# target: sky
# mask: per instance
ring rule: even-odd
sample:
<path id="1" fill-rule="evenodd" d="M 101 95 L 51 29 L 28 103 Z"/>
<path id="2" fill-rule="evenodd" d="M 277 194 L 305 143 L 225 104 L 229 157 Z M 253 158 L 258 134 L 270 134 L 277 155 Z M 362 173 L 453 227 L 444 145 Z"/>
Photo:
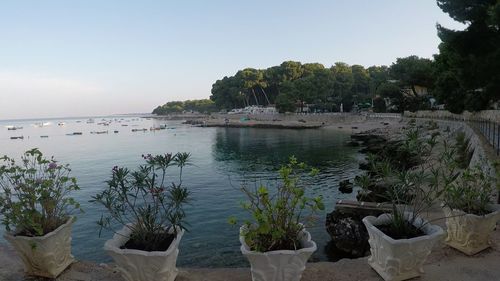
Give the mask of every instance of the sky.
<path id="1" fill-rule="evenodd" d="M 338 61 L 366 66 L 377 65 L 390 65 L 396 58 L 414 55 L 431 58 L 438 50 L 439 39 L 436 32 L 436 22 L 453 29 L 464 28 L 441 11 L 434 0 L 265 0 L 241 1 L 231 0 L 137 1 L 115 0 L 34 1 L 22 0 L 1 0 L 0 5 L 0 119 L 63 117 L 151 112 L 156 106 L 175 100 L 208 98 L 213 82 L 247 67 L 262 68 L 277 65 L 286 60 L 321 63 L 328 67 Z"/>

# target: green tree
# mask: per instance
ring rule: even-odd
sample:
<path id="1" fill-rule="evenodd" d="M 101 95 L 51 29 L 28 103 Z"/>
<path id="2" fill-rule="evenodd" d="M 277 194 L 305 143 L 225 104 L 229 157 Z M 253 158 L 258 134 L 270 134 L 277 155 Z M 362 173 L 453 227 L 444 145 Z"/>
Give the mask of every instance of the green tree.
<path id="1" fill-rule="evenodd" d="M 385 83 L 380 85 L 377 91 L 377 95 L 382 98 L 388 98 L 390 101 L 390 105 L 389 110 L 392 111 L 396 112 L 400 112 L 404 110 L 404 98 L 402 93 L 400 89 L 396 84 L 392 83 Z"/>
<path id="2" fill-rule="evenodd" d="M 432 60 L 423 58 L 419 58 L 418 56 L 411 56 L 403 58 L 397 58 L 396 62 L 392 64 L 389 70 L 390 76 L 394 79 L 399 80 L 402 86 L 405 86 L 413 88 L 418 85 L 423 86 L 431 89 L 434 83 Z"/>
<path id="3" fill-rule="evenodd" d="M 442 41 L 439 47 L 440 53 L 435 56 L 436 64 L 436 93 L 439 99 L 444 102 L 450 111 L 458 113 L 465 109 L 474 111 L 487 108 L 491 102 L 499 101 L 500 88 L 500 2 L 496 0 L 437 0 L 438 6 L 453 19 L 466 25 L 465 30 L 450 30 L 438 24 L 438 35 Z"/>
<path id="4" fill-rule="evenodd" d="M 334 76 L 333 91 L 334 99 L 343 104 L 344 111 L 350 111 L 352 107 L 353 100 L 352 89 L 354 82 L 353 74 L 351 67 L 347 64 L 342 62 L 338 62 L 330 68 Z"/>
<path id="5" fill-rule="evenodd" d="M 386 112 L 386 105 L 385 101 L 382 97 L 377 95 L 377 96 L 374 97 L 373 102 L 373 111 L 377 113 Z"/>

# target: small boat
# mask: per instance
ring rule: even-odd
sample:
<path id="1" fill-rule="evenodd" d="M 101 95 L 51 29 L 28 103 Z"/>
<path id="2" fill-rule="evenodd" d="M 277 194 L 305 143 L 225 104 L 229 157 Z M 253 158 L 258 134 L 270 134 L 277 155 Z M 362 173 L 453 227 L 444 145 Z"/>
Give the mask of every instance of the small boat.
<path id="1" fill-rule="evenodd" d="M 114 132 L 115 134 L 120 132 L 116 130 Z"/>
<path id="2" fill-rule="evenodd" d="M 74 133 L 65 134 L 69 136 L 78 135 L 82 135 L 82 132 L 72 132 Z"/>
<path id="3" fill-rule="evenodd" d="M 35 123 L 34 126 L 37 127 L 44 127 L 49 126 L 52 124 L 49 122 L 38 122 L 40 123 Z"/>
<path id="4" fill-rule="evenodd" d="M 39 137 L 41 138 L 48 138 L 50 136 L 46 135 L 42 135 L 42 136 Z"/>
<path id="5" fill-rule="evenodd" d="M 120 126 L 124 126 L 124 127 L 129 125 L 127 124 L 123 124 Z"/>
<path id="6" fill-rule="evenodd" d="M 24 139 L 24 136 L 16 136 L 15 137 L 11 137 L 9 138 L 13 140 L 18 139 Z"/>
<path id="7" fill-rule="evenodd" d="M 93 132 L 89 132 L 92 134 L 108 134 L 108 131 L 91 131 Z"/>
<path id="8" fill-rule="evenodd" d="M 58 126 L 63 126 L 67 124 L 64 122 L 60 122 L 59 121 Z"/>
<path id="9" fill-rule="evenodd" d="M 132 132 L 136 132 L 143 131 L 144 132 L 148 130 L 149 129 L 144 128 L 142 129 L 132 129 Z"/>
<path id="10" fill-rule="evenodd" d="M 94 119 L 89 119 L 85 122 L 88 124 L 90 124 L 95 123 Z"/>
<path id="11" fill-rule="evenodd" d="M 23 127 L 18 126 L 14 126 L 10 125 L 8 126 L 4 126 L 8 129 L 6 130 L 16 130 L 23 129 Z"/>

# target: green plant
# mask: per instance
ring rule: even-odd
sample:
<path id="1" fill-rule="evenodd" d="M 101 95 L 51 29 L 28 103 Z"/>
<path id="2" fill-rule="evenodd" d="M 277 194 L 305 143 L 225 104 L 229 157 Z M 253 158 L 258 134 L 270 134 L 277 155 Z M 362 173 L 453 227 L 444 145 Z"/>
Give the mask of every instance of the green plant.
<path id="1" fill-rule="evenodd" d="M 487 207 L 491 202 L 491 196 L 493 192 L 492 179 L 483 172 L 480 167 L 477 166 L 473 168 L 468 168 L 461 172 L 459 176 L 453 182 L 445 187 L 443 199 L 445 205 L 452 209 L 458 209 L 470 214 L 483 215 L 490 213 L 492 211 Z"/>
<path id="2" fill-rule="evenodd" d="M 275 192 L 271 193 L 271 188 L 262 185 L 254 190 L 242 186 L 242 190 L 249 200 L 248 202 L 242 204 L 244 209 L 248 211 L 252 216 L 253 222 L 249 221 L 244 223 L 245 231 L 243 234 L 247 243 L 253 251 L 264 252 L 276 250 L 295 250 L 300 248 L 300 232 L 305 228 L 302 224 L 304 218 L 305 212 L 310 211 L 310 216 L 319 210 L 323 210 L 324 206 L 321 197 L 310 198 L 306 196 L 305 192 L 304 181 L 301 176 L 308 169 L 305 163 L 299 163 L 296 158 L 291 156 L 288 164 L 281 167 L 279 171 L 279 181 L 275 188 Z M 310 176 L 314 176 L 318 173 L 318 169 L 310 169 Z M 235 224 L 236 220 L 231 218 L 231 223 Z"/>
<path id="3" fill-rule="evenodd" d="M 183 153 L 158 155 L 154 156 L 149 154 L 143 156 L 146 163 L 140 166 L 138 170 L 132 172 L 127 168 L 115 166 L 112 170 L 111 179 L 107 181 L 107 188 L 100 193 L 94 196 L 92 201 L 102 204 L 107 210 L 109 214 L 106 216 L 102 215 L 98 223 L 103 228 L 110 228 L 113 221 L 131 229 L 131 235 L 126 247 L 149 251 L 160 251 L 168 249 L 169 244 L 177 235 L 179 229 L 185 229 L 185 212 L 182 206 L 189 202 L 189 191 L 182 184 L 183 169 L 186 165 L 190 165 L 190 153 Z M 178 183 L 174 183 L 174 176 L 168 176 L 167 171 L 173 166 L 179 167 Z M 171 185 L 167 184 L 167 179 L 172 180 Z"/>
<path id="4" fill-rule="evenodd" d="M 406 162 L 415 159 L 415 164 L 421 165 L 414 169 L 409 169 L 392 160 L 393 154 L 382 155 L 375 164 L 375 168 L 378 172 L 379 180 L 389 183 L 386 191 L 384 195 L 392 206 L 391 219 L 387 225 L 379 226 L 388 234 L 396 239 L 417 237 L 422 234 L 422 228 L 425 225 L 416 226 L 419 219 L 441 195 L 442 190 L 431 188 L 432 178 L 429 172 L 435 169 L 434 166 L 433 151 L 437 143 L 438 134 L 432 134 L 429 139 L 423 137 L 418 127 L 410 127 L 404 133 L 404 138 L 401 142 L 397 150 L 399 154 L 398 157 L 405 156 Z"/>
<path id="5" fill-rule="evenodd" d="M 21 157 L 20 165 L 13 159 L 6 156 L 1 157 L 0 176 L 0 186 L 3 191 L 0 195 L 0 212 L 3 216 L 2 221 L 8 231 L 14 231 L 16 235 L 31 236 L 42 236 L 54 230 L 68 220 L 70 214 L 76 210 L 81 210 L 79 204 L 72 198 L 68 196 L 71 191 L 79 190 L 76 179 L 69 176 L 71 170 L 68 165 L 60 165 L 54 158 L 46 159 L 38 149 L 34 148 L 25 152 Z"/>
<path id="6" fill-rule="evenodd" d="M 465 133 L 461 131 L 456 134 L 455 139 L 456 157 L 456 161 L 459 165 L 460 168 L 464 169 L 468 167 L 473 155 L 474 151 L 471 147 L 469 138 L 467 138 Z"/>

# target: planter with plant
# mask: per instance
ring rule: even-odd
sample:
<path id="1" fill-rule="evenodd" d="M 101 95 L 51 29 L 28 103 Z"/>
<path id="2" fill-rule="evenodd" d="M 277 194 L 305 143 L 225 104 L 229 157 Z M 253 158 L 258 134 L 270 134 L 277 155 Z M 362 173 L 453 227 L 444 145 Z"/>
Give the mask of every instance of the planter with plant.
<path id="1" fill-rule="evenodd" d="M 69 176 L 71 170 L 68 165 L 61 165 L 53 157 L 47 160 L 38 149 L 30 149 L 23 154 L 19 163 L 14 159 L 4 156 L 0 158 L 1 163 L 0 168 L 0 212 L 2 216 L 2 221 L 7 231 L 4 237 L 15 249 L 22 258 L 26 274 L 51 278 L 55 278 L 75 260 L 71 254 L 71 230 L 75 217 L 71 214 L 80 208 L 79 204 L 72 198 L 68 196 L 71 192 L 79 189 L 75 178 Z"/>
<path id="2" fill-rule="evenodd" d="M 243 186 L 242 190 L 250 201 L 242 205 L 251 215 L 254 222 L 248 221 L 240 228 L 241 253 L 247 257 L 251 265 L 252 281 L 299 281 L 305 268 L 307 260 L 317 249 L 316 243 L 312 241 L 310 233 L 306 231 L 304 224 L 307 217 L 312 220 L 314 212 L 324 209 L 321 197 L 311 198 L 306 196 L 304 182 L 301 176 L 306 172 L 307 166 L 303 163 L 298 163 L 295 158 L 291 157 L 290 162 L 279 169 L 279 179 L 274 191 L 269 187 L 262 185 L 254 189 Z M 318 173 L 316 169 L 311 169 L 309 176 L 313 176 Z M 231 219 L 232 223 L 236 223 L 236 219 Z"/>
<path id="3" fill-rule="evenodd" d="M 471 163 L 472 154 L 466 151 L 471 150 L 469 142 L 465 141 L 465 134 L 462 132 L 458 132 L 453 146 L 445 143 L 443 151 L 439 156 L 440 169 L 434 173 L 434 181 L 443 191 L 442 195 L 443 209 L 446 220 L 447 231 L 446 244 L 468 255 L 473 255 L 489 247 L 490 247 L 490 236 L 500 218 L 500 205 L 493 204 L 492 197 L 494 194 L 493 185 L 493 179 L 484 172 L 479 165 L 471 167 Z"/>
<path id="4" fill-rule="evenodd" d="M 102 228 L 112 229 L 116 225 L 122 225 L 122 229 L 115 233 L 112 239 L 108 240 L 104 246 L 105 251 L 114 259 L 124 279 L 128 281 L 173 281 L 177 275 L 176 261 L 179 252 L 178 247 L 185 230 L 185 218 L 184 205 L 189 202 L 189 191 L 182 184 L 183 167 L 189 165 L 190 153 L 184 153 L 159 155 L 144 155 L 145 164 L 140 166 L 138 170 L 134 171 L 121 167 L 113 167 L 112 174 L 105 190 L 93 197 L 93 201 L 102 204 L 109 212 L 108 216 L 103 215 L 98 223 Z M 177 167 L 179 171 L 175 176 L 168 173 L 172 167 Z M 174 178 L 179 178 L 176 184 Z"/>
<path id="5" fill-rule="evenodd" d="M 402 148 L 412 152 L 419 152 L 421 166 L 416 169 L 406 170 L 400 170 L 388 160 L 381 159 L 377 164 L 384 167 L 383 179 L 392 183 L 386 192 L 386 196 L 392 205 L 392 212 L 378 217 L 368 216 L 362 220 L 368 230 L 371 255 L 368 260 L 369 265 L 385 280 L 405 280 L 420 276 L 423 272 L 423 265 L 435 244 L 440 240 L 444 233 L 441 227 L 431 224 L 422 218 L 423 213 L 431 207 L 436 197 L 439 197 L 438 190 L 429 188 L 429 176 L 427 164 L 432 163 L 430 159 L 437 134 L 424 142 L 416 128 L 411 130 L 406 136 Z"/>
<path id="6" fill-rule="evenodd" d="M 446 187 L 443 198 L 444 204 L 444 211 L 446 218 L 447 233 L 446 244 L 468 255 L 473 255 L 481 251 L 490 247 L 490 236 L 500 218 L 500 206 L 496 204 L 492 204 L 492 197 L 493 191 L 491 179 L 483 173 L 479 166 L 474 168 L 468 168 L 461 172 L 457 179 Z"/>

